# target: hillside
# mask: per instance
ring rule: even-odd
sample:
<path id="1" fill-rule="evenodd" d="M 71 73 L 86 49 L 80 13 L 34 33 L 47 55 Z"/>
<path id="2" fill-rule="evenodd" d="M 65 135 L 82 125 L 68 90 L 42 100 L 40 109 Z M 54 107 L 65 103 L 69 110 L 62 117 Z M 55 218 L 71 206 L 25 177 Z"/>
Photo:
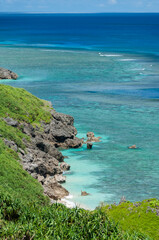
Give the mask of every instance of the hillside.
<path id="1" fill-rule="evenodd" d="M 67 194 L 67 191 L 60 184 L 64 179 L 60 181 L 58 176 L 62 177 L 62 169 L 67 166 L 62 155 L 56 147 L 61 147 L 65 148 L 72 147 L 80 147 L 82 143 L 80 139 L 76 138 L 77 132 L 73 125 L 73 119 L 71 116 L 57 113 L 52 109 L 50 103 L 39 99 L 23 89 L 19 89 L 4 85 L 0 85 L 0 239 L 60 239 L 95 239 L 114 239 L 118 240 L 135 239 L 158 239 L 157 232 L 146 230 L 145 225 L 149 223 L 146 219 L 142 226 L 135 225 L 131 228 L 132 221 L 129 221 L 130 214 L 123 210 L 122 205 L 112 207 L 106 206 L 93 211 L 89 211 L 82 209 L 67 209 L 64 205 L 56 203 L 51 204 L 50 200 L 59 200 L 62 196 L 56 190 L 62 189 L 62 193 Z M 127 216 L 125 220 L 127 224 L 122 221 L 120 225 L 120 213 Z M 151 211 L 152 219 L 152 225 L 156 220 L 156 212 Z M 145 212 L 141 217 L 141 222 L 145 217 Z M 147 202 L 146 208 L 153 203 Z M 124 205 L 124 208 L 130 208 L 130 205 Z M 138 219 L 137 213 L 134 217 Z M 144 236 L 145 232 L 149 237 Z"/>

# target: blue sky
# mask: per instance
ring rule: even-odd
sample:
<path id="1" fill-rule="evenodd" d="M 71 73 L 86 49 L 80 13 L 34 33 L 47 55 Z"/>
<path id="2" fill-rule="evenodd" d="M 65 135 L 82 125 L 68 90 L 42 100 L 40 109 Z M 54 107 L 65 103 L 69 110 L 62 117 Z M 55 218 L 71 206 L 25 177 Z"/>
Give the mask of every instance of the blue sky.
<path id="1" fill-rule="evenodd" d="M 75 13 L 77 12 L 81 13 L 88 12 L 86 13 L 97 12 L 159 12 L 159 0 L 0 0 L 0 12 L 51 12 L 60 13 L 58 12 L 67 13 L 71 12 Z"/>

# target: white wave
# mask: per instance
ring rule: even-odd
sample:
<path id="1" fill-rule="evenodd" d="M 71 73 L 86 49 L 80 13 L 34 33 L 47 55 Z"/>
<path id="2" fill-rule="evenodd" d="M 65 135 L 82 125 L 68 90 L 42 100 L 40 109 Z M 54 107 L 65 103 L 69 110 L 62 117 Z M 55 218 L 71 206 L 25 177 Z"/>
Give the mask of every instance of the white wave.
<path id="1" fill-rule="evenodd" d="M 99 53 L 99 55 L 103 57 L 103 56 L 106 57 L 119 57 L 123 55 L 115 54 L 105 54 Z"/>
<path id="2" fill-rule="evenodd" d="M 69 195 L 64 198 L 68 199 L 72 199 L 73 197 L 73 195 Z"/>
<path id="3" fill-rule="evenodd" d="M 137 71 L 145 71 L 145 68 L 139 69 L 136 68 L 135 70 L 135 68 L 130 70 Z"/>
<path id="4" fill-rule="evenodd" d="M 64 198 L 62 198 L 60 202 L 64 204 L 66 207 L 71 208 L 75 208 L 77 205 L 73 202 L 66 199 L 66 197 Z"/>
<path id="5" fill-rule="evenodd" d="M 138 59 L 121 59 L 118 61 L 136 61 Z"/>

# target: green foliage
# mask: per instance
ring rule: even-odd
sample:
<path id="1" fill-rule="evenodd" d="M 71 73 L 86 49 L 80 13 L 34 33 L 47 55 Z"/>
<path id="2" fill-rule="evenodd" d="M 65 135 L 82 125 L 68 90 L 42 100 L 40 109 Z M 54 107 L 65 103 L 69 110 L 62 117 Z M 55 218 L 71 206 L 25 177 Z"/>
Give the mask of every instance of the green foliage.
<path id="1" fill-rule="evenodd" d="M 2 120 L 0 120 L 0 133 L 1 137 L 6 139 L 14 141 L 17 145 L 19 147 L 23 149 L 25 149 L 25 146 L 22 140 L 24 138 L 28 140 L 29 142 L 29 137 L 21 132 L 19 129 L 13 127 L 8 125 Z"/>
<path id="2" fill-rule="evenodd" d="M 1 139 L 0 141 L 0 191 L 6 194 L 8 193 L 13 197 L 21 199 L 21 201 L 27 203 L 25 204 L 29 204 L 35 202 L 39 202 L 39 204 L 44 204 L 49 201 L 44 197 L 43 192 L 43 190 L 40 184 L 34 179 L 24 170 L 23 169 L 19 162 L 19 158 L 17 154 L 17 153 L 5 146 L 5 145 Z"/>
<path id="3" fill-rule="evenodd" d="M 18 120 L 23 121 L 34 124 L 39 122 L 40 121 L 50 122 L 51 116 L 50 112 L 47 110 L 50 108 L 48 104 L 46 104 L 46 101 L 41 100 L 31 94 L 25 90 L 24 89 L 16 88 L 0 84 L 0 117 L 4 117 L 8 116 Z"/>
<path id="4" fill-rule="evenodd" d="M 107 205 L 102 207 L 102 211 L 106 213 L 112 219 L 116 222 L 118 222 L 120 227 L 125 231 L 129 231 L 129 233 L 131 233 L 135 231 L 138 232 L 142 232 L 140 233 L 145 234 L 151 238 L 154 239 L 158 240 L 159 238 L 159 215 L 158 217 L 159 211 L 159 200 L 153 199 L 148 199 L 150 200 L 145 200 L 141 202 L 135 203 L 134 204 L 130 202 L 125 202 L 117 206 L 115 205 L 110 205 L 112 206 Z"/>
<path id="5" fill-rule="evenodd" d="M 4 213 L 8 205 L 8 203 L 12 206 L 12 210 L 7 213 L 7 219 L 12 217 L 12 221 L 5 220 L 1 229 L 1 239 L 20 239 L 52 239 L 67 240 L 71 239 L 78 240 L 78 239 L 83 240 L 91 239 L 98 240 L 106 240 L 110 239 L 115 240 L 136 240 L 147 239 L 142 236 L 138 234 L 131 235 L 122 233 L 116 224 L 109 220 L 105 213 L 104 213 L 99 209 L 92 212 L 82 209 L 69 209 L 64 206 L 60 204 L 56 204 L 49 206 L 44 206 L 40 208 L 37 204 L 29 208 L 26 208 L 20 203 L 15 200 L 12 202 L 10 202 L 10 196 L 6 206 L 6 198 L 0 202 L 3 209 L 3 205 L 5 206 Z M 15 215 L 13 219 L 13 211 Z"/>

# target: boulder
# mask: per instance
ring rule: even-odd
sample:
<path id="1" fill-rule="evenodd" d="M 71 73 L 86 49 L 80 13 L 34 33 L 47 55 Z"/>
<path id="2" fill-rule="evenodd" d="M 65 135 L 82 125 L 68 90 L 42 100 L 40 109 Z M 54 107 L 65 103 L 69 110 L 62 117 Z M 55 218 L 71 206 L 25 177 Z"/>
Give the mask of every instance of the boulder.
<path id="1" fill-rule="evenodd" d="M 9 70 L 4 68 L 0 68 L 0 79 L 17 79 L 18 77 L 19 76 L 15 73 Z"/>
<path id="2" fill-rule="evenodd" d="M 100 142 L 100 138 L 102 137 L 95 137 L 94 133 L 92 132 L 88 132 L 87 134 L 87 138 L 88 138 L 86 142 L 86 143 L 89 142 Z"/>
<path id="3" fill-rule="evenodd" d="M 60 165 L 60 168 L 63 170 L 61 171 L 66 171 L 70 170 L 70 165 L 64 162 L 63 161 Z"/>
<path id="4" fill-rule="evenodd" d="M 85 191 L 81 191 L 81 196 L 84 196 L 91 195 Z"/>
<path id="5" fill-rule="evenodd" d="M 127 147 L 130 149 L 136 149 L 137 148 L 136 145 L 132 145 L 132 146 Z"/>
<path id="6" fill-rule="evenodd" d="M 53 182 L 51 183 L 46 186 L 45 185 L 44 192 L 44 193 L 50 197 L 51 199 L 58 200 L 64 198 L 64 197 L 69 195 L 69 192 L 63 187 L 58 183 L 57 182 Z"/>

